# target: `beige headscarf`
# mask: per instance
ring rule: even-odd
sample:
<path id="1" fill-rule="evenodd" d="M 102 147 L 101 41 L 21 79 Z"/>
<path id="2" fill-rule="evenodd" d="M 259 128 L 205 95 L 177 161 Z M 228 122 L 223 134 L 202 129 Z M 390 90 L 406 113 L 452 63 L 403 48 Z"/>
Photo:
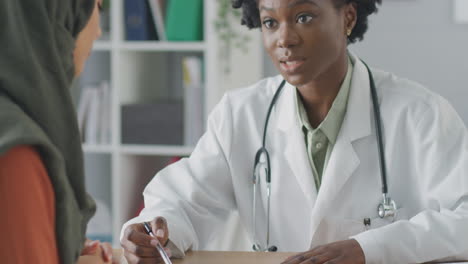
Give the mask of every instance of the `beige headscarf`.
<path id="1" fill-rule="evenodd" d="M 73 52 L 77 35 L 87 23 L 95 5 L 95 0 L 0 0 L 0 155 L 19 145 L 31 145 L 37 149 L 46 167 L 55 192 L 56 210 L 56 229 L 57 243 L 61 263 L 74 263 L 79 256 L 85 237 L 86 224 L 95 211 L 95 204 L 86 192 L 84 185 L 83 158 L 75 111 L 71 100 L 70 89 L 74 75 Z M 26 182 L 24 192 L 28 191 Z"/>

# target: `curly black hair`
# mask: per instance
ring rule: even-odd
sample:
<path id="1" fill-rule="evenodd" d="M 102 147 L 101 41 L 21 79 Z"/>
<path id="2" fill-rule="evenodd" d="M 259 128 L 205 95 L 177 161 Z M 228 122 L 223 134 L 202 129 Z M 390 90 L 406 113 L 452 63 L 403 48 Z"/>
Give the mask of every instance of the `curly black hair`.
<path id="1" fill-rule="evenodd" d="M 351 34 L 348 38 L 348 43 L 355 43 L 358 39 L 359 41 L 363 40 L 364 35 L 368 28 L 368 17 L 369 15 L 378 11 L 377 4 L 381 4 L 382 0 L 333 0 L 336 8 L 338 8 L 349 3 L 355 3 L 357 10 L 357 19 L 356 24 Z M 246 25 L 249 29 L 262 27 L 261 26 L 260 16 L 258 6 L 258 0 L 232 0 L 232 4 L 233 8 L 242 8 L 242 13 L 241 24 Z"/>

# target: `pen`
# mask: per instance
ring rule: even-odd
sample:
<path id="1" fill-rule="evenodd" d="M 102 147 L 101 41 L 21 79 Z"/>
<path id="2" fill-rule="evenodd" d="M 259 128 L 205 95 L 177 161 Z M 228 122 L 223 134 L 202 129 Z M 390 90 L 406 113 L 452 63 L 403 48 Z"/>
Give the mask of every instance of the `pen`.
<path id="1" fill-rule="evenodd" d="M 172 264 L 171 260 L 170 259 L 163 248 L 161 244 L 161 243 L 158 242 L 156 247 L 161 256 L 164 261 L 165 264 Z M 146 231 L 147 234 L 153 237 L 155 237 L 155 236 L 152 231 L 151 228 L 147 222 L 144 222 L 144 227 Z"/>
<path id="2" fill-rule="evenodd" d="M 369 218 L 364 218 L 363 222 L 365 227 L 365 229 L 366 231 L 370 229 L 371 223 L 371 219 Z"/>

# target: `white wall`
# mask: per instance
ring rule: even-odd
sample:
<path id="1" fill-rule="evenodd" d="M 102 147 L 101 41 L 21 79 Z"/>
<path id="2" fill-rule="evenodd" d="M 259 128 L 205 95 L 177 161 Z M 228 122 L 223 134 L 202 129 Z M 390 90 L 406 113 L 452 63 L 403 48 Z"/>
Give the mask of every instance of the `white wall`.
<path id="1" fill-rule="evenodd" d="M 468 24 L 455 24 L 454 19 L 454 0 L 384 0 L 379 12 L 370 17 L 369 31 L 366 33 L 364 41 L 350 46 L 350 49 L 372 66 L 395 73 L 401 77 L 408 78 L 421 83 L 449 100 L 464 120 L 468 124 L 468 95 Z M 270 76 L 276 74 L 276 70 L 272 66 L 269 59 L 265 57 L 264 66 L 264 76 Z"/>
<path id="2" fill-rule="evenodd" d="M 246 35 L 250 38 L 245 51 L 238 48 L 232 48 L 230 54 L 225 54 L 221 51 L 219 54 L 219 59 L 225 61 L 227 56 L 229 56 L 228 60 L 229 62 L 230 71 L 226 73 L 223 67 L 224 63 L 219 63 L 222 65 L 217 72 L 220 76 L 220 81 L 223 85 L 223 92 L 238 88 L 245 87 L 259 81 L 262 77 L 262 70 L 263 59 L 262 52 L 263 48 L 261 44 L 261 32 L 257 29 L 249 30 L 247 27 L 240 25 L 240 21 L 234 20 L 231 22 L 236 29 L 236 30 L 244 35 Z"/>

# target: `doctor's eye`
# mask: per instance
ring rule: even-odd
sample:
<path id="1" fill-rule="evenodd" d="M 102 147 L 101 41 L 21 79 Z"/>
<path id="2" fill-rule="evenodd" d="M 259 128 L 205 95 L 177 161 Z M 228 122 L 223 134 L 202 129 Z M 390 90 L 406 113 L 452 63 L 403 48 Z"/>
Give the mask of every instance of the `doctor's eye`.
<path id="1" fill-rule="evenodd" d="M 308 14 L 302 14 L 298 16 L 296 22 L 300 24 L 303 24 L 311 22 L 313 18 L 313 16 Z"/>
<path id="2" fill-rule="evenodd" d="M 262 23 L 265 28 L 270 29 L 276 26 L 276 24 L 277 24 L 275 20 L 271 19 L 264 19 Z"/>

